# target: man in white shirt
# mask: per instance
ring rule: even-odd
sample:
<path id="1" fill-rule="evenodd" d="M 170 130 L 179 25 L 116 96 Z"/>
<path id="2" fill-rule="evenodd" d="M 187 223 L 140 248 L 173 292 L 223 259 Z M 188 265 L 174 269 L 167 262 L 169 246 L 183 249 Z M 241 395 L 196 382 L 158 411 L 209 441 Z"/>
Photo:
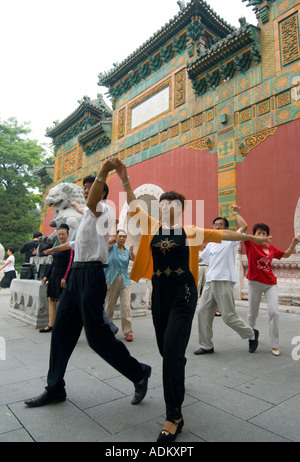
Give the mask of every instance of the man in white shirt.
<path id="1" fill-rule="evenodd" d="M 64 376 L 68 361 L 77 343 L 83 326 L 85 330 L 87 340 L 92 349 L 97 353 L 113 367 L 135 384 L 135 393 L 131 403 L 135 405 L 141 402 L 146 395 L 148 382 L 151 372 L 151 367 L 141 363 L 131 356 L 123 342 L 117 340 L 109 327 L 105 322 L 103 317 L 105 296 L 107 289 L 104 271 L 108 256 L 108 242 L 111 228 L 115 221 L 114 209 L 105 203 L 108 191 L 106 183 L 106 178 L 109 172 L 117 167 L 119 161 L 115 158 L 107 161 L 103 164 L 95 182 L 84 185 L 84 193 L 87 200 L 83 213 L 83 217 L 76 234 L 76 240 L 72 243 L 63 244 L 66 246 L 75 246 L 75 255 L 69 280 L 61 296 L 52 333 L 49 367 L 46 390 L 40 395 L 24 402 L 28 407 L 36 407 L 66 400 Z M 49 254 L 53 251 L 66 249 L 62 246 L 47 250 Z"/>
<path id="2" fill-rule="evenodd" d="M 200 348 L 193 353 L 196 355 L 201 355 L 209 353 L 214 353 L 214 348 L 212 340 L 213 334 L 212 327 L 216 309 L 218 307 L 224 322 L 239 334 L 242 339 L 249 339 L 249 352 L 252 353 L 257 349 L 258 343 L 258 331 L 253 329 L 244 322 L 242 318 L 237 315 L 235 310 L 234 287 L 236 281 L 235 264 L 239 241 L 222 241 L 220 244 L 216 243 L 209 243 L 200 255 L 201 260 L 208 264 L 208 269 L 206 275 L 206 281 L 199 304 L 198 315 L 198 331 Z M 236 216 L 237 222 L 239 228 L 238 232 L 244 233 L 247 228 L 247 224 L 243 218 L 239 215 L 239 208 L 235 205 L 231 207 L 232 213 Z M 217 217 L 213 222 L 213 228 L 220 230 L 229 228 L 228 219 L 221 217 Z"/>

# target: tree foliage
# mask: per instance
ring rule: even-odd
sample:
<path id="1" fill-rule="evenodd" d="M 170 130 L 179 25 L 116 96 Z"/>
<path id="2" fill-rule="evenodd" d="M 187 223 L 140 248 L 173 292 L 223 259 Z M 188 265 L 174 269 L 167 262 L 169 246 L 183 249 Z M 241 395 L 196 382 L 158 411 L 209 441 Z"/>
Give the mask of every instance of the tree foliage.
<path id="1" fill-rule="evenodd" d="M 42 195 L 38 178 L 34 176 L 34 170 L 44 165 L 47 161 L 48 155 L 42 146 L 40 146 L 36 140 L 29 139 L 28 136 L 31 131 L 27 124 L 19 125 L 15 118 L 11 118 L 6 121 L 0 121 L 0 242 L 6 250 L 9 245 L 18 250 L 24 242 L 31 239 L 33 232 L 39 229 L 40 221 L 40 217 L 39 206 L 42 199 Z"/>

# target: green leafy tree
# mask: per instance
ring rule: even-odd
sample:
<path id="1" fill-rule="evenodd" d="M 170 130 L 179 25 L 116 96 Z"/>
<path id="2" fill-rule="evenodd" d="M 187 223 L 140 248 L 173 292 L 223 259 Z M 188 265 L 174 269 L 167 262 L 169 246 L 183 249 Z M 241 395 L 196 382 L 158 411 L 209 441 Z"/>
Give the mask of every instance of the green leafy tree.
<path id="1" fill-rule="evenodd" d="M 34 170 L 44 165 L 47 161 L 47 154 L 43 147 L 39 145 L 37 141 L 29 139 L 28 135 L 31 131 L 27 124 L 19 125 L 15 118 L 11 118 L 6 121 L 0 121 L 0 242 L 6 250 L 9 245 L 18 250 L 25 241 L 31 240 L 33 232 L 39 229 L 40 223 L 40 207 L 42 196 L 38 179 L 34 175 Z M 23 261 L 25 258 L 16 252 L 15 256 L 17 261 Z"/>

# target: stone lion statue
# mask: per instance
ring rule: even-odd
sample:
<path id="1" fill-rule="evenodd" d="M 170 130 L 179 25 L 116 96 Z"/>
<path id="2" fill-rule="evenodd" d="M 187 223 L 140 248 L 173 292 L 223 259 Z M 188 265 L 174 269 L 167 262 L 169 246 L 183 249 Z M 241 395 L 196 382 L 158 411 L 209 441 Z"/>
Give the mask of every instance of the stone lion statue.
<path id="1" fill-rule="evenodd" d="M 56 232 L 60 225 L 64 223 L 68 225 L 70 229 L 69 234 L 69 240 L 71 241 L 75 239 L 77 229 L 82 218 L 82 215 L 73 208 L 68 201 L 68 199 L 72 201 L 77 201 L 82 204 L 85 204 L 85 201 L 82 188 L 72 183 L 61 183 L 50 189 L 48 194 L 45 200 L 45 204 L 50 207 L 52 206 L 55 212 L 52 220 L 49 225 L 57 230 L 49 236 L 48 239 L 54 242 L 56 238 Z"/>

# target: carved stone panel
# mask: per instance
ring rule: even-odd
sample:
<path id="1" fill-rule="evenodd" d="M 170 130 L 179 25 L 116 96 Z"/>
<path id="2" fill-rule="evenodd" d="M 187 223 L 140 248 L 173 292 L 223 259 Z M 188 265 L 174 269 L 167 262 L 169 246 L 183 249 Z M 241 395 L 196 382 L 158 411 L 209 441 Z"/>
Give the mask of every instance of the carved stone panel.
<path id="1" fill-rule="evenodd" d="M 156 86 L 148 92 L 142 94 L 141 97 L 136 100 L 128 106 L 127 127 L 127 132 L 142 126 L 151 120 L 155 120 L 170 111 L 172 98 L 172 88 L 171 79 L 167 79 L 167 80 Z"/>
<path id="2" fill-rule="evenodd" d="M 282 65 L 286 66 L 292 63 L 300 58 L 299 32 L 298 17 L 297 13 L 292 15 L 280 23 L 281 50 L 282 58 Z"/>
<path id="3" fill-rule="evenodd" d="M 76 170 L 76 151 L 72 151 L 71 153 L 67 154 L 64 158 L 63 175 L 66 175 Z"/>
<path id="4" fill-rule="evenodd" d="M 124 136 L 125 134 L 125 119 L 126 109 L 124 108 L 120 110 L 118 114 L 118 138 L 120 138 Z"/>
<path id="5" fill-rule="evenodd" d="M 186 75 L 185 70 L 182 70 L 175 75 L 175 108 L 179 107 L 180 106 L 185 103 L 186 99 Z"/>

